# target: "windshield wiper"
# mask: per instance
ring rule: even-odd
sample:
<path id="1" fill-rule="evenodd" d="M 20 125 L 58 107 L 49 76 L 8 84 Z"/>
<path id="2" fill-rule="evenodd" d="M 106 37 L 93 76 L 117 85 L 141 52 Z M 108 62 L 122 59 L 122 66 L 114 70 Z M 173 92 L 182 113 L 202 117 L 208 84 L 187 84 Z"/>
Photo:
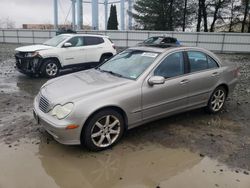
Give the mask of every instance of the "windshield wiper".
<path id="1" fill-rule="evenodd" d="M 113 75 L 120 77 L 125 77 L 123 75 L 116 73 L 112 71 L 100 69 L 100 67 L 96 68 L 98 70 L 101 72 L 106 72 Z"/>

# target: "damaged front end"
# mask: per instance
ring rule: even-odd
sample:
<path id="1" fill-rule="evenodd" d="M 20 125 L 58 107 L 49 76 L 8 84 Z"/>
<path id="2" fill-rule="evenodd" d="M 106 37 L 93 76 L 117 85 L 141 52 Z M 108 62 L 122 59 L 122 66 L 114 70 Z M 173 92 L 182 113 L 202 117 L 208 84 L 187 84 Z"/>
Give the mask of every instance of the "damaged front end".
<path id="1" fill-rule="evenodd" d="M 42 62 L 42 58 L 39 54 L 38 52 L 17 52 L 15 55 L 16 63 L 16 67 L 19 72 L 32 76 L 34 76 L 40 74 L 40 69 Z"/>

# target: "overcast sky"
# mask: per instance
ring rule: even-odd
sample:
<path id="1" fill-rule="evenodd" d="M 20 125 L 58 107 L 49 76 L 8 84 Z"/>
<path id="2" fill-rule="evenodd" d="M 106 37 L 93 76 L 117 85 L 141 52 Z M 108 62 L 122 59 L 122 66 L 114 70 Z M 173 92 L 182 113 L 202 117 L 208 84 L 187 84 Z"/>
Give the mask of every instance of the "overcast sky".
<path id="1" fill-rule="evenodd" d="M 19 28 L 22 27 L 22 24 L 29 24 L 33 23 L 42 24 L 54 24 L 53 15 L 53 0 L 0 0 L 0 20 L 8 18 L 15 22 L 15 26 Z M 68 17 L 66 16 L 71 8 L 71 0 L 58 0 L 59 6 L 58 4 L 59 16 L 59 24 L 65 23 L 65 20 L 71 22 L 71 11 Z M 91 4 L 83 4 L 83 16 L 84 24 L 91 25 L 92 21 L 91 14 Z M 99 4 L 99 25 L 100 29 L 104 29 L 104 6 Z M 119 19 L 119 4 L 117 4 L 118 20 L 119 23 Z M 102 2 L 102 0 L 99 1 Z"/>

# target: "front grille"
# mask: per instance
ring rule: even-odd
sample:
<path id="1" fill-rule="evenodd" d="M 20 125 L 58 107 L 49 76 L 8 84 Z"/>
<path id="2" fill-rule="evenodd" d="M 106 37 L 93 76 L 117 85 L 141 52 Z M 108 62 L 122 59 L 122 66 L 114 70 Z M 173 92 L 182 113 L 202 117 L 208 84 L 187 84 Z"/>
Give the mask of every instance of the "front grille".
<path id="1" fill-rule="evenodd" d="M 45 97 L 41 95 L 40 97 L 39 104 L 39 109 L 45 113 L 47 113 L 49 111 L 50 105 L 49 100 L 45 98 Z"/>

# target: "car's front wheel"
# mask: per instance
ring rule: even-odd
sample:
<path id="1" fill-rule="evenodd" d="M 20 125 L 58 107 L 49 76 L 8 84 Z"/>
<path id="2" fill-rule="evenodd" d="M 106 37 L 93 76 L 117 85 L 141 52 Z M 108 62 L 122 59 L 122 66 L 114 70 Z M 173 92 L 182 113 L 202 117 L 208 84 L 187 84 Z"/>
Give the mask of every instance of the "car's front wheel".
<path id="1" fill-rule="evenodd" d="M 221 111 L 221 110 L 224 105 L 226 99 L 227 93 L 226 89 L 224 87 L 220 86 L 221 87 L 217 87 L 212 94 L 209 100 L 207 107 L 207 111 L 210 113 L 216 113 L 220 111 Z"/>
<path id="2" fill-rule="evenodd" d="M 93 116 L 90 119 L 86 124 L 84 128 L 81 136 L 81 140 L 82 144 L 90 150 L 93 151 L 98 151 L 103 150 L 109 148 L 119 141 L 118 140 L 122 137 L 124 130 L 124 120 L 121 114 L 116 111 L 111 109 L 109 109 L 98 112 Z"/>
<path id="3" fill-rule="evenodd" d="M 42 72 L 43 76 L 44 76 L 48 78 L 52 78 L 57 76 L 59 72 L 60 67 L 57 61 L 56 61 L 52 59 L 49 59 L 45 61 L 43 66 L 42 68 Z"/>

